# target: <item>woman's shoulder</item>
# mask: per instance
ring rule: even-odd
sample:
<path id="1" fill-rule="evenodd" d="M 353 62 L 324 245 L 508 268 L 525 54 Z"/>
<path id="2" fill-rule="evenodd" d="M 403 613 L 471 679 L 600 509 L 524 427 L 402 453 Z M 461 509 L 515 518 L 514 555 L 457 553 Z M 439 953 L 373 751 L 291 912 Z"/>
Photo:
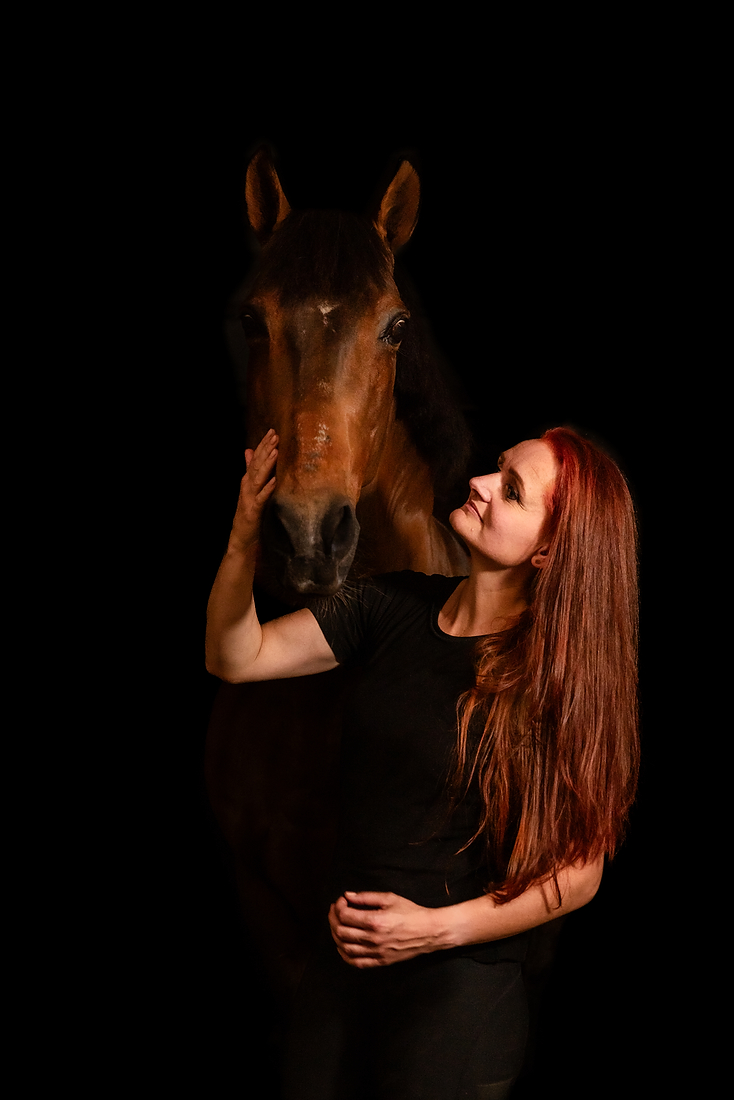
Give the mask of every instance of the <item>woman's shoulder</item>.
<path id="1" fill-rule="evenodd" d="M 377 591 L 389 595 L 399 595 L 412 596 L 420 600 L 432 602 L 438 599 L 446 600 L 451 593 L 464 578 L 460 576 L 449 577 L 442 574 L 429 574 L 408 570 L 374 576 L 368 583 Z"/>
<path id="2" fill-rule="evenodd" d="M 337 648 L 343 639 L 353 648 L 360 638 L 386 636 L 410 622 L 424 619 L 427 611 L 432 614 L 443 605 L 462 578 L 424 574 L 407 570 L 377 575 L 363 580 L 346 582 L 335 595 L 315 601 L 309 605 L 340 662 L 341 658 Z"/>
<path id="3" fill-rule="evenodd" d="M 451 594 L 463 578 L 405 570 L 375 576 L 360 585 L 355 593 L 356 600 L 374 615 L 387 615 L 392 620 L 398 621 L 405 616 L 413 617 L 417 615 L 434 614 L 443 607 Z M 348 601 L 350 597 L 348 587 L 344 596 Z"/>

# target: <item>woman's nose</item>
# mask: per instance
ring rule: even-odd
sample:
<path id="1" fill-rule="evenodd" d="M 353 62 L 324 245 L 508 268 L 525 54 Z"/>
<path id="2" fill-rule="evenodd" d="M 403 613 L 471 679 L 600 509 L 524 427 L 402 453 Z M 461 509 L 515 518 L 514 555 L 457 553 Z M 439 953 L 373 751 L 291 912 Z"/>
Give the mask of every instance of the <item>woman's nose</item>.
<path id="1" fill-rule="evenodd" d="M 469 480 L 470 488 L 482 499 L 486 502 L 489 502 L 493 486 L 493 480 L 494 475 L 482 475 Z"/>

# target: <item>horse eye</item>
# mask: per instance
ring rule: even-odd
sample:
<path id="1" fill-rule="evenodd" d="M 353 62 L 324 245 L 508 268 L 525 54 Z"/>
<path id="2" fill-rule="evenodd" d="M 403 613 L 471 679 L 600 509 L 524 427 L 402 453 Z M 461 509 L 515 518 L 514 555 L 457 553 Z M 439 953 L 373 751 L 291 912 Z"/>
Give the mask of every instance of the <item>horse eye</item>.
<path id="1" fill-rule="evenodd" d="M 240 319 L 245 336 L 249 339 L 268 337 L 267 328 L 257 315 L 248 311 L 242 313 Z"/>
<path id="2" fill-rule="evenodd" d="M 407 318 L 399 318 L 391 327 L 384 338 L 391 346 L 396 347 L 400 344 L 406 332 Z"/>

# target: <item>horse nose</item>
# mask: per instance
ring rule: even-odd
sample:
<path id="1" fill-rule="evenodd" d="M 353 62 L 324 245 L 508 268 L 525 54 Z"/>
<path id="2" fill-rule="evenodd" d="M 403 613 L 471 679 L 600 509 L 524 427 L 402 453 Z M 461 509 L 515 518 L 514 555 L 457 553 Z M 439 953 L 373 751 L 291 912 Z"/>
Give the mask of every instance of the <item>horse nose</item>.
<path id="1" fill-rule="evenodd" d="M 263 525 L 263 540 L 265 547 L 277 560 L 284 583 L 300 594 L 332 595 L 345 580 L 354 558 L 359 532 L 354 506 L 344 498 L 329 500 L 320 505 L 302 507 L 282 499 L 272 498 Z"/>

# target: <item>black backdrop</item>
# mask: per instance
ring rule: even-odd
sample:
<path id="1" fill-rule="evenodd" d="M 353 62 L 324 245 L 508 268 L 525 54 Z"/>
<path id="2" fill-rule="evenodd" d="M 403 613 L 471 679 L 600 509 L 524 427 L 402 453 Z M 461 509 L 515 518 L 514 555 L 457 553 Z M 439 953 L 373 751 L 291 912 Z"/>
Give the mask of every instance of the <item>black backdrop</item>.
<path id="1" fill-rule="evenodd" d="M 630 1076 L 656 1079 L 650 1020 L 660 1007 L 654 958 L 666 784 L 665 709 L 658 705 L 659 671 L 649 655 L 659 647 L 659 590 L 648 566 L 663 529 L 656 502 L 657 448 L 669 427 L 657 401 L 662 332 L 671 326 L 663 291 L 671 257 L 664 242 L 660 152 L 640 125 L 630 129 L 611 110 L 590 129 L 580 115 L 529 119 L 520 142 L 490 121 L 459 124 L 449 110 L 404 112 L 401 124 L 365 115 L 335 129 L 294 102 L 287 111 L 254 105 L 247 90 L 189 98 L 172 120 L 161 102 L 145 128 L 131 181 L 141 215 L 139 305 L 147 323 L 137 354 L 145 384 L 139 410 L 153 462 L 146 463 L 137 511 L 141 535 L 137 550 L 155 623 L 165 642 L 143 645 L 142 674 L 152 691 L 134 745 L 142 760 L 150 817 L 143 830 L 144 854 L 132 871 L 142 905 L 140 971 L 144 1047 L 152 1052 L 162 1080 L 201 1081 L 200 1095 L 269 1097 L 271 1016 L 252 956 L 243 940 L 226 858 L 202 790 L 203 741 L 216 682 L 202 669 L 205 602 L 227 537 L 243 463 L 243 413 L 223 334 L 224 306 L 249 267 L 242 198 L 246 160 L 259 140 L 271 142 L 291 205 L 363 208 L 392 155 L 403 149 L 416 150 L 423 186 L 419 225 L 403 256 L 442 349 L 460 379 L 477 441 L 476 473 L 492 469 L 499 450 L 559 422 L 590 430 L 610 447 L 629 477 L 641 523 L 643 614 L 643 730 L 646 759 L 630 836 L 592 904 L 568 920 L 546 1005 L 528 1096 L 552 1095 L 561 1074 L 569 1097 L 619 1095 Z"/>

